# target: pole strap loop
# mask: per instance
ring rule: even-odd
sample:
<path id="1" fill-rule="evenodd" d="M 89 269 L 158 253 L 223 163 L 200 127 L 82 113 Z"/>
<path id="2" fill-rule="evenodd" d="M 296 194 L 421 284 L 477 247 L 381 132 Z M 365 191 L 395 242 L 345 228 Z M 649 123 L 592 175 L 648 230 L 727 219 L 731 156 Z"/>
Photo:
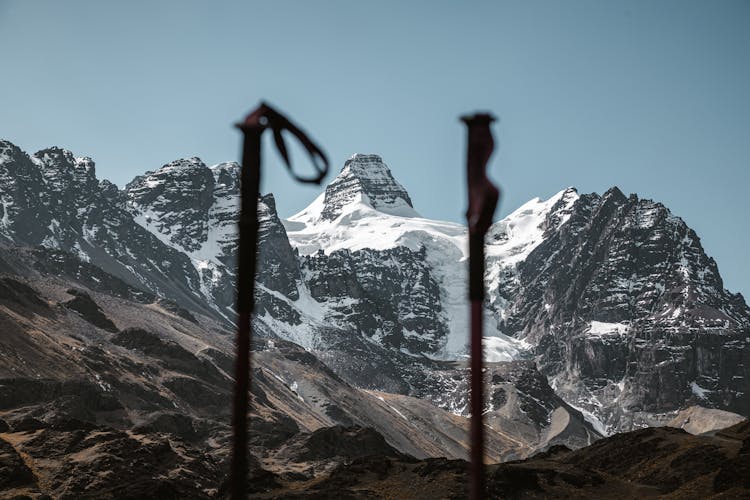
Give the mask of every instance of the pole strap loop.
<path id="1" fill-rule="evenodd" d="M 329 171 L 329 162 L 324 152 L 298 127 L 286 117 L 263 101 L 258 108 L 248 115 L 243 123 L 238 124 L 237 127 L 244 131 L 255 130 L 261 132 L 266 129 L 272 129 L 274 141 L 287 169 L 295 180 L 303 183 L 320 184 Z M 282 134 L 285 130 L 295 137 L 307 152 L 316 173 L 310 177 L 297 174 L 291 164 L 287 148 Z"/>

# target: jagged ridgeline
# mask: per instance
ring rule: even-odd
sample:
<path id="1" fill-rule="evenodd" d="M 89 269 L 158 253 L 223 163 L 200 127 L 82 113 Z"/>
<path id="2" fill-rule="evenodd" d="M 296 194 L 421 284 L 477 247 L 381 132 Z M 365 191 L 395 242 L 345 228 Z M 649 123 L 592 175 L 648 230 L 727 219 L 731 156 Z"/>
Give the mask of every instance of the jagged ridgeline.
<path id="1" fill-rule="evenodd" d="M 547 200 L 533 199 L 491 227 L 487 240 L 487 312 L 485 348 L 488 361 L 488 422 L 522 427 L 528 441 L 550 444 L 549 428 L 564 420 L 578 445 L 603 434 L 665 421 L 692 404 L 750 415 L 750 311 L 742 296 L 725 290 L 715 261 L 706 255 L 695 232 L 663 205 L 612 189 L 603 194 L 582 194 L 568 187 Z M 405 189 L 378 155 L 353 155 L 319 197 L 299 213 L 282 221 L 270 193 L 259 200 L 261 218 L 256 329 L 265 340 L 294 342 L 316 356 L 341 380 L 364 389 L 424 398 L 457 415 L 467 414 L 462 362 L 467 343 L 466 272 L 467 243 L 464 225 L 422 218 Z M 199 158 L 180 159 L 134 179 L 123 190 L 95 176 L 94 161 L 55 147 L 29 155 L 7 141 L 0 141 L 0 234 L 8 248 L 33 256 L 34 272 L 66 278 L 68 285 L 162 309 L 169 308 L 227 333 L 234 317 L 238 164 L 231 162 L 208 167 Z M 2 270 L 8 274 L 17 267 L 9 256 Z M 222 341 L 230 355 L 231 341 Z"/>

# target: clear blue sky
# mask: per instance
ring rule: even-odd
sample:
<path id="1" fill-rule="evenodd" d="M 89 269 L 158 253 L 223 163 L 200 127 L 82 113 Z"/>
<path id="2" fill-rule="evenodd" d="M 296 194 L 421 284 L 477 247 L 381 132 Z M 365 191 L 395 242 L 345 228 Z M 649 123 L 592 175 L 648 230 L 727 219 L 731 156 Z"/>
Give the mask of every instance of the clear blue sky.
<path id="1" fill-rule="evenodd" d="M 571 184 L 583 192 L 602 192 L 613 185 L 663 202 L 697 231 L 710 255 L 716 257 L 728 288 L 750 296 L 750 210 L 750 1 L 522 1 L 510 2 L 300 1 L 236 2 L 144 1 L 0 1 L 0 135 L 30 152 L 55 144 L 95 158 L 99 176 L 123 185 L 135 175 L 182 156 L 201 156 L 208 164 L 238 158 L 240 135 L 230 127 L 263 97 L 287 112 L 325 146 L 336 171 L 353 152 L 380 153 L 411 194 L 417 209 L 427 217 L 460 221 L 465 205 L 463 186 L 464 132 L 456 117 L 465 111 L 488 108 L 502 119 L 495 129 L 499 145 L 490 172 L 505 191 L 499 216 L 535 196 L 546 197 Z M 295 186 L 275 162 L 266 164 L 264 190 L 275 192 L 282 217 L 290 215 L 315 198 L 316 188 Z"/>

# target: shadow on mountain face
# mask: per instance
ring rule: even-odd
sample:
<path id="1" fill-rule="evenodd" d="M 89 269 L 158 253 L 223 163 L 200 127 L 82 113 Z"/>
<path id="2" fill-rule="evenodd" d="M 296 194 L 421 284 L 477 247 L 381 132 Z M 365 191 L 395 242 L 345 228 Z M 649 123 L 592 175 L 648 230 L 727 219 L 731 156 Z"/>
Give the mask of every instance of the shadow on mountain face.
<path id="1" fill-rule="evenodd" d="M 103 312 L 97 303 L 92 299 L 88 293 L 78 289 L 72 288 L 67 291 L 68 294 L 73 296 L 73 299 L 62 303 L 63 306 L 77 312 L 88 322 L 106 331 L 114 333 L 118 331 L 116 326 Z"/>

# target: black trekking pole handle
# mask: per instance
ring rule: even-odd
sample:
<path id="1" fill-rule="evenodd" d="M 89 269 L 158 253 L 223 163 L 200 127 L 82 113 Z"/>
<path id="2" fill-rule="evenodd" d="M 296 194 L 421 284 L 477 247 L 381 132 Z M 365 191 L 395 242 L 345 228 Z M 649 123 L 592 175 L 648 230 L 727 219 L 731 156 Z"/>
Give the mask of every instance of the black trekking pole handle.
<path id="1" fill-rule="evenodd" d="M 328 172 L 329 164 L 327 157 L 317 145 L 310 140 L 306 134 L 283 115 L 265 103 L 262 103 L 237 126 L 244 134 L 240 187 L 241 193 L 237 274 L 237 308 L 238 318 L 236 347 L 235 386 L 232 421 L 233 429 L 233 439 L 230 475 L 230 495 L 233 500 L 246 499 L 248 475 L 247 421 L 250 381 L 251 318 L 254 305 L 254 290 L 256 271 L 259 223 L 258 218 L 258 203 L 261 174 L 261 137 L 266 128 L 272 131 L 276 146 L 287 168 L 295 179 L 301 182 L 319 184 Z M 293 171 L 282 134 L 285 130 L 298 140 L 310 157 L 316 173 L 313 177 L 301 177 Z"/>
<path id="2" fill-rule="evenodd" d="M 469 288 L 471 335 L 470 358 L 470 406 L 471 410 L 470 433 L 471 448 L 470 455 L 470 499 L 475 500 L 482 499 L 484 492 L 484 446 L 483 409 L 484 396 L 483 391 L 483 353 L 482 348 L 483 326 L 484 274 L 485 267 L 484 238 L 492 222 L 492 218 L 498 202 L 499 192 L 486 176 L 486 167 L 494 148 L 494 142 L 490 126 L 494 118 L 488 114 L 476 114 L 462 118 L 468 129 L 467 168 L 468 202 L 467 218 L 469 233 Z"/>

